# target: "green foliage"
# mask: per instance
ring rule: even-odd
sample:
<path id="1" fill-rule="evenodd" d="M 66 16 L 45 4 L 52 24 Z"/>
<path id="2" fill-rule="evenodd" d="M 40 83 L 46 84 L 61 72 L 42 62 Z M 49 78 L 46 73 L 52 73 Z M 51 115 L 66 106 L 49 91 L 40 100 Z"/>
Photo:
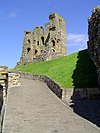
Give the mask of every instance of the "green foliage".
<path id="1" fill-rule="evenodd" d="M 20 69 L 22 73 L 23 72 L 29 73 L 36 74 L 46 75 L 51 78 L 63 88 L 83 87 L 94 87 L 97 83 L 96 71 L 92 61 L 90 58 L 88 53 L 87 50 L 83 50 L 85 51 L 80 51 L 72 54 L 68 56 L 60 57 L 56 59 L 48 61 L 44 61 L 39 63 L 37 62 L 33 64 L 27 64 L 22 66 L 18 66 L 13 69 Z"/>

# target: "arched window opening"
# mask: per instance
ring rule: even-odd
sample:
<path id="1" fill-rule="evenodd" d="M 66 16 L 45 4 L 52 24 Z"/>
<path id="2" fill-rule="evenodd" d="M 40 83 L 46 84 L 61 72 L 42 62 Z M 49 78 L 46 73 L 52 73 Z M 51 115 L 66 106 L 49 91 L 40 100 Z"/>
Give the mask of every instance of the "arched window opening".
<path id="1" fill-rule="evenodd" d="M 37 45 L 39 46 L 39 41 L 37 41 Z"/>
<path id="2" fill-rule="evenodd" d="M 30 33 L 31 32 L 26 32 L 26 35 Z"/>
<path id="3" fill-rule="evenodd" d="M 54 26 L 50 27 L 49 28 L 50 31 L 55 31 L 56 29 L 56 27 Z"/>
<path id="4" fill-rule="evenodd" d="M 44 46 L 44 37 L 41 37 L 42 43 Z"/>
<path id="5" fill-rule="evenodd" d="M 29 53 L 31 49 L 29 48 L 27 48 L 27 53 Z"/>
<path id="6" fill-rule="evenodd" d="M 54 52 L 55 52 L 54 48 L 53 51 Z"/>
<path id="7" fill-rule="evenodd" d="M 28 38 L 28 43 L 30 43 L 30 40 Z"/>
<path id="8" fill-rule="evenodd" d="M 55 46 L 55 42 L 56 41 L 52 40 L 53 48 Z"/>
<path id="9" fill-rule="evenodd" d="M 38 50 L 35 50 L 35 54 L 37 54 Z"/>

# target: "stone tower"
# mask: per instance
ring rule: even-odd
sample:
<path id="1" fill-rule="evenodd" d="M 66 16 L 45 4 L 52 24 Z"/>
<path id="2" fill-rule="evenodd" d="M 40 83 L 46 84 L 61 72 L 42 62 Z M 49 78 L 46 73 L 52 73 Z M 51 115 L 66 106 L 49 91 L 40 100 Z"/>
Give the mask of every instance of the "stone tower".
<path id="1" fill-rule="evenodd" d="M 59 56 L 65 56 L 66 54 L 66 23 L 64 19 L 57 13 L 54 12 L 49 15 L 49 22 L 45 24 L 46 31 L 44 33 L 44 29 L 41 25 L 40 27 L 35 27 L 33 32 L 31 31 L 25 31 L 24 34 L 24 39 L 23 46 L 22 55 L 19 62 L 16 64 L 19 65 L 30 63 L 34 63 L 32 62 L 37 61 L 49 60 L 53 59 Z"/>

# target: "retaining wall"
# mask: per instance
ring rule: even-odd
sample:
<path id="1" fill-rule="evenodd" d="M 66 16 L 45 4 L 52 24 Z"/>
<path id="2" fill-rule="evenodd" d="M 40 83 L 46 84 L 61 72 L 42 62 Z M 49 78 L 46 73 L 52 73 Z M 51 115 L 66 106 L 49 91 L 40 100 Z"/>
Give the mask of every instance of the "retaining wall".
<path id="1" fill-rule="evenodd" d="M 90 99 L 99 99 L 100 97 L 100 92 L 99 88 L 66 88 L 68 89 L 63 89 L 62 98 L 62 100 L 66 102 L 70 102 L 70 100 L 75 100 Z"/>
<path id="2" fill-rule="evenodd" d="M 28 79 L 36 80 L 40 80 L 42 82 L 46 83 L 49 88 L 61 99 L 65 102 L 69 103 L 68 102 L 72 99 L 73 100 L 90 99 L 95 99 L 100 98 L 100 89 L 98 88 L 71 88 L 63 89 L 56 83 L 51 79 L 48 77 L 44 75 L 35 75 L 23 73 L 20 73 L 21 77 Z"/>

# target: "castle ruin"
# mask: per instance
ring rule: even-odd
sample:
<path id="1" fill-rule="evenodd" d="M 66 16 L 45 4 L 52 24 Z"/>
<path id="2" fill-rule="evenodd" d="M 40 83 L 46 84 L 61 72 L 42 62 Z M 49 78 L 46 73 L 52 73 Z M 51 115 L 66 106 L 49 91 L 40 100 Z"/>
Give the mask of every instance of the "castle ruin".
<path id="1" fill-rule="evenodd" d="M 42 26 L 38 27 L 35 27 L 33 32 L 28 30 L 24 32 L 24 38 L 22 54 L 20 60 L 17 64 L 18 65 L 24 65 L 28 63 L 34 63 L 36 61 L 45 61 L 53 59 L 59 56 L 65 56 L 66 54 L 66 23 L 64 19 L 57 13 L 54 12 L 49 15 L 49 22 L 45 24 L 45 29 L 46 31 L 44 33 L 44 28 Z"/>
<path id="2" fill-rule="evenodd" d="M 89 37 L 88 46 L 89 52 L 93 61 L 94 61 L 95 66 L 96 65 L 98 77 L 98 83 L 100 87 L 100 6 L 97 6 L 97 7 L 93 9 L 92 14 L 88 19 L 88 33 Z"/>

